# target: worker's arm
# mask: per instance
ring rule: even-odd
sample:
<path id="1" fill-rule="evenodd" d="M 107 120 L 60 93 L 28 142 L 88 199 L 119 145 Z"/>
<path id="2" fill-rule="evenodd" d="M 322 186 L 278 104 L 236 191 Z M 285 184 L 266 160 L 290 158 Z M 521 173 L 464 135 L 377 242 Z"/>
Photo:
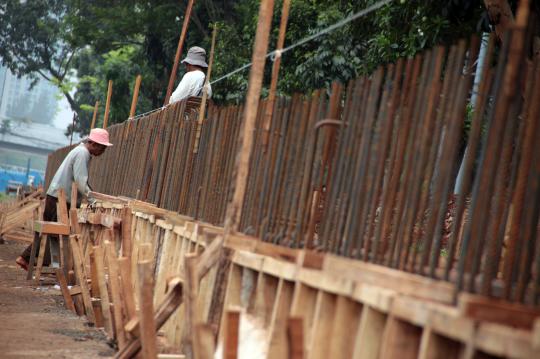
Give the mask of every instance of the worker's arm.
<path id="1" fill-rule="evenodd" d="M 73 172 L 74 180 L 77 184 L 78 192 L 82 194 L 86 198 L 90 189 L 88 185 L 88 164 L 89 158 L 81 154 L 81 155 L 76 156 L 73 166 Z"/>
<path id="2" fill-rule="evenodd" d="M 190 74 L 191 73 L 187 73 L 182 79 L 178 86 L 172 94 L 169 101 L 169 104 L 179 101 L 187 97 L 188 97 L 192 90 L 192 85 L 193 85 Z"/>

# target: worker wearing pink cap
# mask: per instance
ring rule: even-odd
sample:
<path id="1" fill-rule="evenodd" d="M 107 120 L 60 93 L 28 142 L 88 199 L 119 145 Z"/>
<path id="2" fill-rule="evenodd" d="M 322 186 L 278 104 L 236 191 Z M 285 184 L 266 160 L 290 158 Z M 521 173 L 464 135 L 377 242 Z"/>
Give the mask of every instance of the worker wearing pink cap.
<path id="1" fill-rule="evenodd" d="M 99 156 L 105 152 L 106 148 L 113 145 L 109 141 L 109 133 L 104 129 L 96 128 L 91 130 L 89 136 L 80 144 L 70 151 L 56 172 L 47 191 L 43 216 L 43 221 L 57 221 L 57 215 L 58 189 L 63 188 L 66 194 L 71 193 L 72 182 L 76 183 L 79 194 L 78 198 L 87 197 L 90 190 L 88 183 L 88 167 L 92 156 Z M 27 269 L 31 251 L 31 246 L 30 244 L 16 260 L 17 264 L 24 269 Z M 44 259 L 44 263 L 49 263 L 48 255 L 49 251 L 47 249 Z M 67 195 L 68 207 L 75 206 L 78 204 L 69 204 L 70 199 Z"/>

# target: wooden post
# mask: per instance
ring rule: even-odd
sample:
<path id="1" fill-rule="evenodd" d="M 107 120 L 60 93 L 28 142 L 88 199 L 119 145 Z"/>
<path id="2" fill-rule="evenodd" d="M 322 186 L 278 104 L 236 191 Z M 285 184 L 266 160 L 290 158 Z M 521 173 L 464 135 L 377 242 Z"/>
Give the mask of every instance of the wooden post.
<path id="1" fill-rule="evenodd" d="M 64 275 L 63 271 L 60 269 L 56 269 L 55 273 L 65 301 L 66 308 L 72 311 L 72 312 L 76 312 L 75 306 L 67 285 L 66 277 Z"/>
<path id="2" fill-rule="evenodd" d="M 235 309 L 233 310 L 227 310 L 226 315 L 224 344 L 223 359 L 238 359 L 239 330 L 240 322 L 240 310 Z"/>
<path id="3" fill-rule="evenodd" d="M 72 252 L 74 259 L 74 265 L 75 273 L 77 277 L 81 290 L 85 309 L 87 318 L 91 323 L 95 323 L 95 319 L 91 302 L 91 299 L 87 283 L 86 267 L 84 263 L 84 257 L 81 248 L 79 244 L 77 235 L 70 236 L 70 241 Z"/>
<path id="4" fill-rule="evenodd" d="M 302 317 L 289 317 L 287 322 L 287 326 L 289 345 L 289 359 L 304 359 L 304 345 L 303 322 Z"/>
<path id="5" fill-rule="evenodd" d="M 157 358 L 156 324 L 154 319 L 153 300 L 153 280 L 152 265 L 151 261 L 145 260 L 138 263 L 138 273 L 140 284 L 139 290 L 140 316 L 140 337 L 141 341 L 143 358 L 148 359 L 152 359 Z"/>
<path id="6" fill-rule="evenodd" d="M 258 24 L 250 73 L 248 89 L 243 119 L 243 127 L 240 133 L 239 146 L 235 166 L 236 173 L 233 199 L 228 206 L 225 222 L 225 234 L 228 235 L 232 232 L 237 231 L 246 189 L 250 158 L 254 140 L 253 135 L 258 107 L 263 78 L 266 55 L 273 13 L 274 4 L 274 0 L 262 0 L 259 11 Z"/>
<path id="7" fill-rule="evenodd" d="M 121 284 L 122 292 L 126 308 L 128 314 L 129 320 L 135 319 L 137 315 L 135 302 L 133 289 L 132 286 L 131 265 L 130 258 L 125 257 L 121 257 L 117 260 L 120 273 Z"/>
<path id="8" fill-rule="evenodd" d="M 140 86 L 142 77 L 140 76 L 142 75 L 138 75 L 136 78 L 131 106 L 129 117 L 129 118 L 133 118 L 135 114 L 139 91 Z"/>
<path id="9" fill-rule="evenodd" d="M 281 50 L 283 49 L 285 38 L 290 6 L 290 0 L 284 0 L 283 3 L 281 19 L 277 44 L 276 51 L 277 49 L 272 69 L 272 75 L 270 89 L 268 97 L 268 103 L 266 107 L 263 128 L 263 139 L 262 143 L 265 152 L 267 147 L 269 138 L 270 124 L 273 113 L 280 67 L 281 59 Z"/>
<path id="10" fill-rule="evenodd" d="M 172 70 L 170 76 L 164 103 L 165 107 L 168 103 L 171 95 L 175 80 L 179 62 L 185 40 L 187 29 L 189 22 L 194 2 L 194 0 L 189 0 L 186 10 L 180 37 L 179 40 Z"/>
<path id="11" fill-rule="evenodd" d="M 91 125 L 91 129 L 95 128 L 95 124 L 98 110 L 99 105 L 99 101 L 96 101 L 93 114 Z"/>
<path id="12" fill-rule="evenodd" d="M 121 230 L 122 234 L 122 254 L 124 257 L 131 258 L 132 248 L 131 228 L 132 224 L 132 217 L 131 208 L 127 207 L 123 209 L 122 216 L 122 226 Z"/>
<path id="13" fill-rule="evenodd" d="M 103 248 L 100 246 L 93 246 L 94 258 L 96 267 L 95 272 L 96 270 L 97 286 L 98 286 L 101 300 L 101 310 L 105 328 L 105 329 L 110 339 L 114 337 L 114 334 L 110 307 L 110 303 L 106 281 L 105 276 L 104 261 L 104 257 Z"/>
<path id="14" fill-rule="evenodd" d="M 194 253 L 186 254 L 184 261 L 185 265 L 185 286 L 184 290 L 185 322 L 185 326 L 183 342 L 183 350 L 187 358 L 189 359 L 198 357 L 194 350 L 193 344 L 195 336 L 195 326 L 199 321 L 197 317 L 198 312 L 197 307 L 197 297 L 199 288 L 198 281 L 198 276 L 196 268 L 197 267 L 198 255 Z"/>
<path id="15" fill-rule="evenodd" d="M 104 243 L 109 272 L 109 282 L 111 289 L 111 294 L 113 305 L 113 312 L 115 331 L 119 349 L 123 349 L 126 345 L 126 341 L 122 313 L 122 303 L 120 291 L 119 275 L 117 258 L 113 243 L 105 239 Z"/>
<path id="16" fill-rule="evenodd" d="M 104 315 L 102 306 L 103 302 L 100 293 L 102 288 L 99 287 L 98 271 L 96 263 L 96 258 L 95 251 L 97 247 L 92 247 L 89 254 L 90 260 L 90 277 L 91 281 L 90 284 L 92 300 L 92 306 L 94 311 L 95 321 L 95 325 L 100 328 L 104 327 Z"/>
<path id="17" fill-rule="evenodd" d="M 208 96 L 208 92 L 207 90 L 209 85 L 213 62 L 215 45 L 215 41 L 217 32 L 217 25 L 214 25 L 212 37 L 211 48 L 210 55 L 209 64 L 203 87 L 203 94 L 199 114 L 197 126 L 196 136 L 193 153 L 197 153 L 199 145 L 202 126 L 203 121 L 205 116 L 206 106 Z"/>
<path id="18" fill-rule="evenodd" d="M 112 80 L 109 80 L 108 85 L 107 98 L 103 124 L 103 128 L 106 129 L 108 124 L 108 120 L 110 108 L 110 102 L 112 94 L 112 87 L 113 83 Z"/>

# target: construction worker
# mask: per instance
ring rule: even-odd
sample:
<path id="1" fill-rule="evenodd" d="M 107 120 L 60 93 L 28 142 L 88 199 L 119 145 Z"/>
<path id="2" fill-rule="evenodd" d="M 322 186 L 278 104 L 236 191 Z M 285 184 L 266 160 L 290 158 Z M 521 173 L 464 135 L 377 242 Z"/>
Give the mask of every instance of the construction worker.
<path id="1" fill-rule="evenodd" d="M 107 147 L 112 146 L 109 142 L 109 133 L 104 129 L 96 128 L 91 130 L 89 136 L 80 144 L 70 151 L 56 172 L 47 191 L 43 216 L 43 221 L 57 221 L 57 212 L 58 190 L 62 188 L 66 194 L 71 193 L 71 187 L 74 181 L 77 186 L 79 195 L 78 198 L 84 197 L 87 198 L 88 194 L 91 190 L 88 184 L 88 167 L 92 156 L 99 156 L 103 154 Z M 30 244 L 16 260 L 16 264 L 27 271 L 32 246 Z M 49 262 L 48 254 L 44 258 L 44 264 Z M 68 201 L 69 206 L 78 204 L 70 204 Z M 46 253 L 49 252 L 47 248 Z"/>
<path id="2" fill-rule="evenodd" d="M 192 96 L 202 96 L 203 92 L 203 89 L 206 77 L 205 70 L 208 66 L 205 60 L 206 56 L 206 52 L 203 48 L 194 46 L 190 48 L 186 57 L 180 62 L 186 65 L 186 72 L 178 86 L 171 96 L 169 102 L 169 104 L 173 103 Z M 211 88 L 208 84 L 208 97 L 211 97 Z"/>

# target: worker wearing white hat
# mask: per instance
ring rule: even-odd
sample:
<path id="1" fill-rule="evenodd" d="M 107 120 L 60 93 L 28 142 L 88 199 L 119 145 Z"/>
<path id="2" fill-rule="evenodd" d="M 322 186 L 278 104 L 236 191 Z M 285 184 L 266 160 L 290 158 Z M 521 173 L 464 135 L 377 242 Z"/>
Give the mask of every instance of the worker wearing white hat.
<path id="1" fill-rule="evenodd" d="M 204 84 L 206 76 L 204 71 L 208 66 L 205 59 L 206 53 L 203 48 L 194 46 L 189 49 L 186 58 L 182 60 L 182 63 L 186 65 L 186 72 L 178 86 L 171 96 L 168 104 L 170 104 L 192 96 L 202 96 Z M 208 97 L 211 97 L 211 93 L 212 93 L 210 85 L 208 85 Z"/>
<path id="2" fill-rule="evenodd" d="M 63 188 L 66 194 L 71 193 L 72 182 L 76 183 L 80 196 L 77 198 L 87 197 L 90 190 L 88 183 L 88 167 L 92 156 L 99 156 L 104 153 L 105 149 L 112 145 L 109 141 L 109 134 L 105 129 L 97 128 L 91 130 L 87 139 L 70 151 L 56 172 L 47 191 L 43 216 L 44 221 L 57 221 L 57 210 L 56 205 L 58 201 L 58 189 Z M 30 244 L 16 260 L 17 264 L 24 269 L 27 269 L 32 247 Z M 44 258 L 45 265 L 49 261 L 46 249 L 46 254 Z M 68 205 L 73 208 L 77 205 L 68 203 L 71 198 L 67 197 Z"/>

